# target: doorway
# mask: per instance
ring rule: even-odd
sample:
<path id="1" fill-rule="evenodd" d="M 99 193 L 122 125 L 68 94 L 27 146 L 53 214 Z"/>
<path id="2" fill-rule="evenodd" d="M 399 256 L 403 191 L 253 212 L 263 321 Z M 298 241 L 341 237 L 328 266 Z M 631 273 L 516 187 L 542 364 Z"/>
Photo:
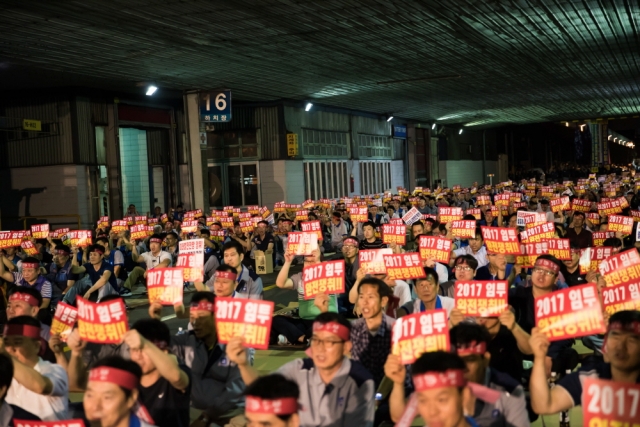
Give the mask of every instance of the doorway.
<path id="1" fill-rule="evenodd" d="M 209 163 L 208 168 L 209 196 L 209 206 L 212 208 L 216 207 L 233 206 L 238 207 L 252 205 L 260 205 L 259 176 L 259 166 L 257 162 L 237 163 L 228 164 L 218 163 Z"/>

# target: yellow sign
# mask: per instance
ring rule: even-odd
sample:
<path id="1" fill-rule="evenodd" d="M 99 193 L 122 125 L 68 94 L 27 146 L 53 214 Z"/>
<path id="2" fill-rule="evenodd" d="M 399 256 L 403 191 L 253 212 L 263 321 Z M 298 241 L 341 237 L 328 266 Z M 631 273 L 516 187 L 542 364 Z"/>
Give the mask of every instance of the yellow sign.
<path id="1" fill-rule="evenodd" d="M 23 129 L 29 131 L 40 131 L 42 130 L 41 125 L 41 121 L 37 120 L 32 120 L 24 119 L 23 122 Z"/>
<path id="2" fill-rule="evenodd" d="M 592 173 L 598 173 L 599 171 L 599 167 L 592 167 L 591 170 Z"/>
<path id="3" fill-rule="evenodd" d="M 287 140 L 288 156 L 294 156 L 298 155 L 298 135 L 293 133 L 288 133 L 287 136 Z"/>

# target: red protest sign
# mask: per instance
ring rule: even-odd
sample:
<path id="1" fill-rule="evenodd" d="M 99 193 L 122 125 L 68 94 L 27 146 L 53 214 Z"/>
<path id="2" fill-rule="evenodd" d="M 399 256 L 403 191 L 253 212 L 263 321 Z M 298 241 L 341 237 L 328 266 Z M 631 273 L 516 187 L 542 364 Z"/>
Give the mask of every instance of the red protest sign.
<path id="1" fill-rule="evenodd" d="M 304 256 L 311 255 L 314 251 L 318 249 L 318 242 L 316 233 L 299 232 L 290 232 L 288 235 L 287 251 L 292 254 L 300 256 Z"/>
<path id="2" fill-rule="evenodd" d="M 159 303 L 163 305 L 173 305 L 182 303 L 183 299 L 183 291 L 184 281 L 182 268 L 155 268 L 147 271 L 147 283 L 149 303 Z"/>
<path id="3" fill-rule="evenodd" d="M 215 299 L 215 305 L 214 312 L 218 341 L 223 344 L 227 344 L 231 338 L 238 337 L 242 337 L 246 346 L 250 348 L 261 349 L 268 349 L 274 303 L 273 301 L 269 301 L 235 298 L 219 297 Z"/>
<path id="4" fill-rule="evenodd" d="M 633 225 L 634 221 L 632 217 L 623 216 L 619 215 L 610 215 L 608 218 L 608 226 L 607 230 L 611 232 L 619 232 L 625 235 L 629 235 L 632 233 Z"/>
<path id="5" fill-rule="evenodd" d="M 535 312 L 536 326 L 552 341 L 560 340 L 604 333 L 606 329 L 604 322 L 601 306 L 599 302 L 596 284 L 591 283 L 585 285 L 573 287 L 553 292 L 544 296 L 535 298 Z"/>
<path id="6" fill-rule="evenodd" d="M 404 254 L 399 254 L 383 255 L 384 264 L 385 264 L 387 277 L 391 280 L 422 278 L 426 277 L 420 258 L 418 253 L 406 253 Z"/>
<path id="7" fill-rule="evenodd" d="M 202 281 L 204 274 L 204 239 L 192 239 L 179 242 L 179 253 L 176 267 L 179 267 L 183 269 L 183 280 L 189 282 Z"/>
<path id="8" fill-rule="evenodd" d="M 571 208 L 573 211 L 588 212 L 591 210 L 591 206 L 593 202 L 590 201 L 585 199 L 581 199 L 575 198 L 572 202 Z"/>
<path id="9" fill-rule="evenodd" d="M 53 239 L 59 239 L 63 237 L 68 231 L 69 233 L 69 228 L 62 228 L 52 231 L 50 231 L 50 237 Z"/>
<path id="10" fill-rule="evenodd" d="M 640 414 L 638 401 L 640 396 L 640 385 L 608 380 L 604 380 L 588 376 L 582 379 L 582 395 L 583 421 L 582 425 L 587 426 L 637 426 Z"/>
<path id="11" fill-rule="evenodd" d="M 570 248 L 570 243 L 569 239 L 564 239 L 555 238 L 546 240 L 548 247 L 548 254 L 555 256 L 559 260 L 571 260 L 572 258 Z"/>
<path id="12" fill-rule="evenodd" d="M 555 238 L 556 236 L 555 226 L 553 222 L 545 222 L 545 223 L 534 226 L 523 231 L 520 235 L 521 241 L 524 243 L 533 243 Z"/>
<path id="13" fill-rule="evenodd" d="M 397 319 L 393 327 L 392 334 L 392 354 L 400 357 L 401 363 L 406 365 L 414 363 L 423 353 L 436 351 L 440 350 L 450 352 L 450 343 L 448 326 L 447 321 L 447 312 L 443 309 L 438 309 L 404 316 Z"/>
<path id="14" fill-rule="evenodd" d="M 570 210 L 570 206 L 571 206 L 570 200 L 568 196 L 562 196 L 564 197 L 554 198 L 556 199 L 551 199 L 549 203 L 550 205 L 551 211 L 555 213 L 557 212 Z"/>
<path id="15" fill-rule="evenodd" d="M 413 207 L 404 215 L 403 215 L 402 219 L 406 225 L 411 225 L 421 220 L 423 216 L 415 207 Z"/>
<path id="16" fill-rule="evenodd" d="M 350 217 L 353 223 L 359 222 L 363 223 L 368 221 L 368 212 L 367 207 L 350 207 L 349 210 Z"/>
<path id="17" fill-rule="evenodd" d="M 13 247 L 19 247 L 22 241 L 26 234 L 26 231 L 8 231 L 6 232 L 0 232 L 0 249 L 8 248 Z"/>
<path id="18" fill-rule="evenodd" d="M 92 232 L 89 230 L 74 230 L 68 232 L 67 235 L 70 241 L 70 246 L 85 247 L 92 245 Z"/>
<path id="19" fill-rule="evenodd" d="M 462 208 L 456 207 L 440 207 L 438 211 L 441 224 L 442 223 L 447 223 L 462 219 L 463 213 Z"/>
<path id="20" fill-rule="evenodd" d="M 438 262 L 445 264 L 448 264 L 451 256 L 451 246 L 452 244 L 450 240 L 439 236 L 427 236 L 421 235 L 419 238 L 419 249 L 420 259 L 425 260 L 433 259 Z"/>
<path id="21" fill-rule="evenodd" d="M 536 225 L 541 224 L 546 222 L 546 214 L 542 212 L 537 212 L 517 211 L 516 216 L 517 214 L 517 226 L 524 227 L 528 228 Z"/>
<path id="22" fill-rule="evenodd" d="M 392 254 L 392 249 L 388 248 L 383 249 L 363 250 L 359 251 L 358 257 L 359 255 L 360 268 L 367 274 L 386 274 L 386 269 L 384 261 L 384 254 L 388 255 Z"/>
<path id="23" fill-rule="evenodd" d="M 488 252 L 503 254 L 520 254 L 520 248 L 518 239 L 516 234 L 516 230 L 512 228 L 506 228 L 482 226 L 482 235 L 486 245 Z"/>
<path id="24" fill-rule="evenodd" d="M 580 274 L 586 274 L 590 271 L 598 269 L 600 261 L 604 260 L 611 255 L 613 248 L 609 247 L 589 247 L 581 250 L 579 263 L 580 267 Z"/>
<path id="25" fill-rule="evenodd" d="M 63 302 L 59 302 L 56 307 L 55 313 L 50 330 L 51 334 L 59 334 L 63 342 L 66 342 L 67 337 L 71 332 L 76 321 L 78 312 L 77 308 Z"/>
<path id="26" fill-rule="evenodd" d="M 507 295 L 507 281 L 455 281 L 455 300 L 456 308 L 460 310 L 465 316 L 476 317 L 497 317 L 508 308 Z"/>
<path id="27" fill-rule="evenodd" d="M 134 216 L 134 221 L 135 225 L 147 225 L 147 220 L 148 222 L 147 216 Z"/>
<path id="28" fill-rule="evenodd" d="M 602 246 L 605 240 L 609 238 L 615 237 L 615 233 L 611 231 L 606 231 L 604 232 L 593 232 L 592 235 L 592 242 L 593 246 Z"/>
<path id="29" fill-rule="evenodd" d="M 317 221 L 311 221 L 301 222 L 300 225 L 303 232 L 314 233 L 317 235 L 317 239 L 320 240 L 318 241 L 323 240 L 322 228 L 319 220 L 315 220 Z"/>
<path id="30" fill-rule="evenodd" d="M 37 225 L 32 225 L 31 228 L 32 237 L 36 239 L 46 239 L 49 235 L 49 224 L 41 224 Z"/>
<path id="31" fill-rule="evenodd" d="M 306 210 L 298 210 L 300 211 L 296 211 L 295 218 L 298 221 L 307 221 L 308 219 L 308 211 Z"/>
<path id="32" fill-rule="evenodd" d="M 490 206 L 491 204 L 491 199 L 489 195 L 478 195 L 476 205 L 479 206 Z"/>
<path id="33" fill-rule="evenodd" d="M 541 241 L 541 242 L 521 244 L 521 249 L 522 255 L 516 255 L 516 264 L 520 265 L 524 267 L 533 267 L 537 258 L 541 255 L 548 254 L 548 245 L 547 241 Z"/>
<path id="34" fill-rule="evenodd" d="M 142 240 L 146 238 L 147 236 L 147 226 L 143 224 L 139 224 L 131 226 L 130 231 L 130 239 L 133 240 Z"/>
<path id="35" fill-rule="evenodd" d="M 114 220 L 111 227 L 111 231 L 115 233 L 119 233 L 128 230 L 127 220 Z"/>
<path id="36" fill-rule="evenodd" d="M 239 224 L 242 233 L 250 233 L 254 231 L 254 225 L 253 221 L 250 219 L 246 221 L 241 221 Z"/>
<path id="37" fill-rule="evenodd" d="M 452 222 L 451 231 L 453 236 L 458 238 L 467 239 L 471 239 L 475 238 L 476 221 L 468 220 L 456 220 Z"/>
<path id="38" fill-rule="evenodd" d="M 109 227 L 109 217 L 107 216 L 101 216 L 97 222 L 97 228 L 100 228 L 105 229 Z"/>
<path id="39" fill-rule="evenodd" d="M 406 227 L 400 218 L 401 225 L 385 224 L 382 225 L 382 239 L 383 243 L 392 244 L 396 244 L 401 246 L 406 244 Z"/>
<path id="40" fill-rule="evenodd" d="M 468 215 L 475 215 L 473 216 L 477 219 L 475 220 L 480 220 L 482 215 L 482 212 L 480 208 L 471 208 L 466 211 L 467 216 Z"/>
<path id="41" fill-rule="evenodd" d="M 633 283 L 629 283 L 603 288 L 602 293 L 604 310 L 610 314 L 625 310 L 640 310 L 640 283 L 637 282 Z"/>
<path id="42" fill-rule="evenodd" d="M 619 200 L 615 200 L 598 203 L 597 204 L 598 213 L 602 216 L 606 216 L 622 212 L 623 209 Z"/>
<path id="43" fill-rule="evenodd" d="M 16 427 L 84 427 L 85 425 L 82 419 L 61 420 L 51 421 L 41 421 L 23 420 L 13 419 L 13 425 Z"/>
<path id="44" fill-rule="evenodd" d="M 84 341 L 103 344 L 118 344 L 122 342 L 122 338 L 125 332 L 129 330 L 124 302 L 120 299 L 102 303 L 94 303 L 81 297 L 77 297 L 78 317 L 78 331 L 81 339 Z"/>
<path id="45" fill-rule="evenodd" d="M 635 248 L 611 256 L 602 261 L 598 266 L 600 273 L 604 276 L 607 286 L 614 286 L 637 281 L 640 277 L 640 256 Z"/>
<path id="46" fill-rule="evenodd" d="M 182 223 L 181 227 L 181 231 L 184 233 L 194 233 L 197 231 L 198 227 L 198 221 L 196 220 L 184 220 Z"/>
<path id="47" fill-rule="evenodd" d="M 326 261 L 321 263 L 303 267 L 304 300 L 313 299 L 318 294 L 340 294 L 345 292 L 345 260 L 336 260 L 334 261 Z"/>

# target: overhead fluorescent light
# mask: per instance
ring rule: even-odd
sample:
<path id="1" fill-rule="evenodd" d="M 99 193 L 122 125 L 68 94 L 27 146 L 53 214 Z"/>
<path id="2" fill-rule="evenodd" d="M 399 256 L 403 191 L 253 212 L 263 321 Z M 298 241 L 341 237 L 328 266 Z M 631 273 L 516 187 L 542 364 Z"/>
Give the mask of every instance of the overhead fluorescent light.
<path id="1" fill-rule="evenodd" d="M 307 112 L 310 111 L 313 106 L 313 103 L 308 102 L 305 107 L 305 111 Z"/>
<path id="2" fill-rule="evenodd" d="M 461 128 L 459 131 L 459 135 L 461 135 L 463 133 L 463 129 Z"/>
<path id="3" fill-rule="evenodd" d="M 387 119 L 387 122 L 390 122 L 394 117 L 393 115 L 389 115 Z"/>
<path id="4" fill-rule="evenodd" d="M 147 96 L 151 96 L 156 92 L 158 88 L 156 86 L 152 85 L 150 85 L 147 90 L 146 93 Z"/>
<path id="5" fill-rule="evenodd" d="M 436 129 L 436 123 L 433 123 L 431 129 L 434 130 Z"/>

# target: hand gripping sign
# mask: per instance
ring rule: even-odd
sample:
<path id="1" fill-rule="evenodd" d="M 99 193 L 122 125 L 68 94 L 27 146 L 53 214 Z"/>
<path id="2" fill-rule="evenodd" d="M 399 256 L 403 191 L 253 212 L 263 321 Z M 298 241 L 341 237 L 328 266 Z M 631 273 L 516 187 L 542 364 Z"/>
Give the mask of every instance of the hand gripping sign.
<path id="1" fill-rule="evenodd" d="M 455 300 L 456 308 L 461 311 L 463 315 L 473 317 L 497 317 L 508 308 L 507 295 L 507 281 L 455 281 Z"/>
<path id="2" fill-rule="evenodd" d="M 124 302 L 120 299 L 102 303 L 96 303 L 86 300 L 81 297 L 77 297 L 78 315 L 78 329 L 80 338 L 84 341 L 102 344 L 118 344 L 122 342 L 122 338 L 125 332 L 129 330 Z"/>
<path id="3" fill-rule="evenodd" d="M 440 350 L 445 351 L 450 351 L 449 331 L 447 321 L 447 312 L 443 309 L 436 309 L 404 316 L 396 320 L 392 332 L 392 354 L 400 356 L 401 363 L 406 365 L 414 363 L 423 353 L 436 351 Z"/>
<path id="4" fill-rule="evenodd" d="M 536 326 L 547 336 L 550 341 L 555 341 L 603 333 L 606 331 L 601 307 L 598 297 L 597 289 L 595 284 L 587 284 L 557 291 L 535 299 L 534 308 L 535 312 Z"/>
<path id="5" fill-rule="evenodd" d="M 314 299 L 317 294 L 341 294 L 345 292 L 345 260 L 334 260 L 303 267 L 303 273 L 302 271 L 304 287 L 304 300 Z"/>
<path id="6" fill-rule="evenodd" d="M 183 268 L 155 268 L 147 271 L 147 284 L 149 299 L 149 303 L 159 303 L 163 305 L 174 305 L 183 302 L 183 289 L 184 285 L 183 272 Z"/>
<path id="7" fill-rule="evenodd" d="M 587 426 L 634 427 L 640 425 L 640 385 L 589 377 L 585 377 L 582 381 L 582 391 L 583 425 Z"/>
<path id="8" fill-rule="evenodd" d="M 60 301 L 57 306 L 50 330 L 51 334 L 59 334 L 63 342 L 66 342 L 67 338 L 71 332 L 76 321 L 78 312 L 77 308 Z"/>
<path id="9" fill-rule="evenodd" d="M 215 299 L 215 307 L 214 309 L 218 341 L 223 344 L 228 343 L 231 338 L 238 337 L 243 337 L 245 345 L 250 348 L 261 349 L 266 349 L 268 348 L 274 302 L 268 301 L 234 298 L 224 298 L 220 297 Z"/>

